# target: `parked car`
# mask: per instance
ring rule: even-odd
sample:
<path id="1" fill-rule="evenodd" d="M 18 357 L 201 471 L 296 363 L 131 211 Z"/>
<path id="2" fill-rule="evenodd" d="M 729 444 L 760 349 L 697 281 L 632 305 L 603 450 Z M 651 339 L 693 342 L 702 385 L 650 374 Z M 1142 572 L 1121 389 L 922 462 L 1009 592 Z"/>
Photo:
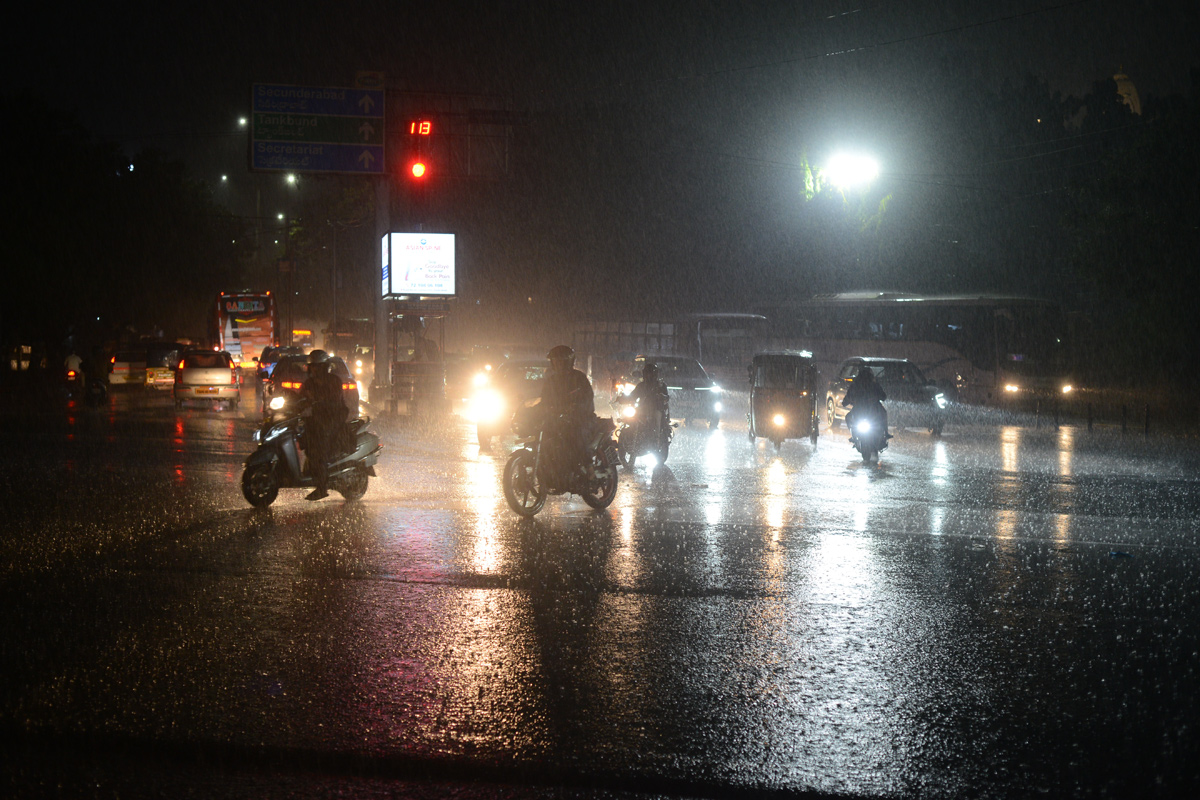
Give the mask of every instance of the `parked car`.
<path id="1" fill-rule="evenodd" d="M 657 365 L 659 376 L 667 386 L 671 419 L 683 419 L 685 426 L 693 419 L 703 419 L 708 421 L 710 429 L 716 429 L 719 425 L 723 409 L 721 388 L 696 359 L 682 356 L 640 355 L 634 359 L 632 373 L 628 382 L 621 387 L 626 394 L 639 382 L 645 363 L 652 362 Z"/>
<path id="2" fill-rule="evenodd" d="M 234 408 L 238 406 L 240 399 L 240 378 L 237 364 L 227 351 L 189 350 L 184 352 L 174 375 L 174 400 L 176 408 L 182 407 L 183 403 L 191 401 L 203 401 L 215 406 L 223 402 Z"/>
<path id="3" fill-rule="evenodd" d="M 904 359 L 871 357 L 856 357 L 845 360 L 840 366 L 835 378 L 830 382 L 826 395 L 826 420 L 831 430 L 843 423 L 848 410 L 840 404 L 860 369 L 867 368 L 873 372 L 875 378 L 887 396 L 884 406 L 888 411 L 888 427 L 924 427 L 935 435 L 941 435 L 946 417 L 947 399 L 935 383 L 927 379 L 916 365 Z"/>
<path id="4" fill-rule="evenodd" d="M 147 363 L 145 350 L 140 348 L 128 348 L 118 350 L 111 358 L 108 378 L 108 382 L 113 385 L 124 385 L 135 384 L 140 386 L 145 384 Z"/>
<path id="5" fill-rule="evenodd" d="M 264 416 L 272 413 L 271 402 L 276 398 L 281 398 L 285 409 L 298 398 L 300 390 L 308 375 L 307 355 L 290 354 L 281 356 L 273 368 L 270 376 L 263 388 L 263 402 L 262 409 Z M 343 399 L 348 409 L 350 418 L 358 417 L 360 397 L 357 382 L 352 376 L 344 360 L 339 356 L 331 356 L 329 362 L 331 371 L 342 381 Z"/>
<path id="6" fill-rule="evenodd" d="M 527 400 L 539 397 L 542 391 L 542 385 L 549 363 L 545 358 L 508 360 L 501 362 L 491 372 L 481 373 L 484 377 L 476 386 L 470 407 L 470 414 L 476 421 L 479 446 L 481 450 L 489 449 L 493 438 L 507 434 L 510 430 L 514 413 Z"/>

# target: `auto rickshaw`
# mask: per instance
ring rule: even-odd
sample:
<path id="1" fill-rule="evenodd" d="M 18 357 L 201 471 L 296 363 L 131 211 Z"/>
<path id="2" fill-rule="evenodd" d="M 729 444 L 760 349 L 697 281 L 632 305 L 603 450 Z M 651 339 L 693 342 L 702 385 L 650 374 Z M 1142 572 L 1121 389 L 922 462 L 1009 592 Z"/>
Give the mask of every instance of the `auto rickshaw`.
<path id="1" fill-rule="evenodd" d="M 769 439 L 779 450 L 784 440 L 808 437 L 815 446 L 818 436 L 818 374 L 809 352 L 788 350 L 763 352 L 754 355 L 749 369 L 750 397 L 748 420 L 748 438 L 753 444 L 759 436 Z"/>

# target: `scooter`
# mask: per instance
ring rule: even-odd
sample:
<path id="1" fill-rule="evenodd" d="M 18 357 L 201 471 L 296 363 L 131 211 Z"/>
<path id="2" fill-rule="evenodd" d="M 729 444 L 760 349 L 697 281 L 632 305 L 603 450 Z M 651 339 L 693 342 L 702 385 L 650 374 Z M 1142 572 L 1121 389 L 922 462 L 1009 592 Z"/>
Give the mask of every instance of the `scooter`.
<path id="1" fill-rule="evenodd" d="M 616 445 L 619 462 L 625 468 L 631 467 L 636 459 L 644 455 L 653 454 L 658 464 L 665 463 L 668 456 L 674 428 L 678 425 L 670 420 L 669 413 L 664 409 L 657 420 L 642 418 L 647 412 L 642 408 L 623 397 L 613 403 L 615 413 L 613 417 L 621 420 L 617 433 Z"/>
<path id="2" fill-rule="evenodd" d="M 861 455 L 864 463 L 877 462 L 879 453 L 888 447 L 888 440 L 893 437 L 886 432 L 886 418 L 881 405 L 876 404 L 874 408 L 865 408 L 859 413 L 854 416 L 854 420 L 849 426 L 851 430 L 850 442 Z"/>
<path id="3" fill-rule="evenodd" d="M 280 418 L 267 417 L 252 436 L 258 447 L 245 461 L 241 487 L 245 498 L 253 507 L 264 508 L 274 502 L 280 488 L 310 488 L 315 486 L 311 473 L 301 467 L 299 443 L 303 435 L 304 419 L 300 413 L 308 404 L 293 404 L 292 412 Z M 336 455 L 328 464 L 328 485 L 349 500 L 357 500 L 366 493 L 369 478 L 376 476 L 374 466 L 382 449 L 378 436 L 367 429 L 370 419 L 356 418 L 346 423 L 353 441 L 353 449 Z"/>

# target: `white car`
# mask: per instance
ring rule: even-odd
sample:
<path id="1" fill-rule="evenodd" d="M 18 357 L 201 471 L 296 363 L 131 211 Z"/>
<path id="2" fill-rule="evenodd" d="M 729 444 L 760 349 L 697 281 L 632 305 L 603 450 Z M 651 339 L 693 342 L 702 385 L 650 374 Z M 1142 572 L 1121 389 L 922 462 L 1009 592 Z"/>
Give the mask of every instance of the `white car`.
<path id="1" fill-rule="evenodd" d="M 185 401 L 206 401 L 214 406 L 225 401 L 232 407 L 236 408 L 240 400 L 240 376 L 238 366 L 228 352 L 219 351 L 190 350 L 185 352 L 175 373 L 174 390 L 174 400 L 176 408 L 180 408 Z"/>

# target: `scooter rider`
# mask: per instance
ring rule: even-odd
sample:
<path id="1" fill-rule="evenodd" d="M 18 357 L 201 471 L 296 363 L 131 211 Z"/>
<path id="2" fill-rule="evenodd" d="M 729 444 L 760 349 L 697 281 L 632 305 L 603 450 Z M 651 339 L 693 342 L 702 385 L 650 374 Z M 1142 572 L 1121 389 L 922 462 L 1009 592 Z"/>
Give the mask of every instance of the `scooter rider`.
<path id="1" fill-rule="evenodd" d="M 575 353 L 568 345 L 557 345 L 546 354 L 551 366 L 546 374 L 541 399 L 542 404 L 547 414 L 547 424 L 555 424 L 552 420 L 561 419 L 560 425 L 565 426 L 560 430 L 570 462 L 569 468 L 573 470 L 583 462 L 587 430 L 595 416 L 593 391 L 589 380 L 583 372 L 574 368 Z"/>
<path id="2" fill-rule="evenodd" d="M 628 396 L 629 401 L 637 404 L 642 413 L 638 417 L 639 426 L 661 425 L 667 420 L 669 412 L 669 397 L 666 385 L 659 377 L 657 365 L 652 361 L 645 361 L 643 368 L 641 381 Z M 643 428 L 643 432 L 658 432 L 652 428 Z"/>
<path id="3" fill-rule="evenodd" d="M 306 496 L 306 500 L 319 500 L 328 496 L 328 463 L 348 414 L 342 393 L 342 381 L 330 371 L 330 357 L 325 350 L 315 349 L 308 356 L 308 376 L 301 387 L 300 394 L 311 401 L 311 417 L 305 428 L 305 448 L 308 458 L 308 464 L 316 488 Z"/>
<path id="4" fill-rule="evenodd" d="M 854 425 L 861 416 L 874 414 L 883 424 L 885 439 L 889 437 L 887 421 L 887 413 L 882 404 L 887 395 L 875 379 L 873 371 L 869 366 L 862 365 L 856 374 L 841 403 L 845 407 L 853 407 L 846 417 L 846 422 L 853 439 L 855 431 Z"/>

